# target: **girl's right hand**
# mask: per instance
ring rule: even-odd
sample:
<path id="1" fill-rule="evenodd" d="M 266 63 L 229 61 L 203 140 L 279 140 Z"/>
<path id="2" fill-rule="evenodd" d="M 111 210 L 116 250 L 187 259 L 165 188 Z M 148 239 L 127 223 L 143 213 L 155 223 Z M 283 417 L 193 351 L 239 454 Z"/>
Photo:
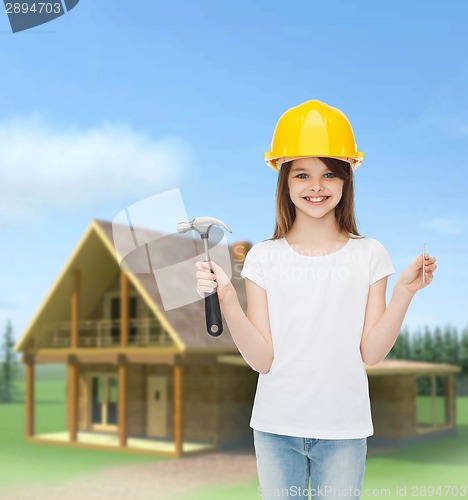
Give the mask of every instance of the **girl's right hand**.
<path id="1" fill-rule="evenodd" d="M 197 261 L 196 266 L 198 270 L 196 274 L 197 280 L 197 293 L 203 298 L 205 298 L 205 293 L 211 293 L 216 287 L 217 289 L 218 299 L 221 304 L 227 295 L 233 292 L 235 293 L 235 290 L 230 280 L 221 267 L 211 260 L 212 267 L 214 272 L 211 272 L 208 262 Z"/>

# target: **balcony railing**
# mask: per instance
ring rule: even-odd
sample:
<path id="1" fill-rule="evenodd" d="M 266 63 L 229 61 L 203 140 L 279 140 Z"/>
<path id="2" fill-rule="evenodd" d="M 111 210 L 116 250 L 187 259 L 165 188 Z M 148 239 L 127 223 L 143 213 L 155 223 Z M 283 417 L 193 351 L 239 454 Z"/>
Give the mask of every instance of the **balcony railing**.
<path id="1" fill-rule="evenodd" d="M 78 343 L 79 347 L 118 347 L 120 344 L 120 320 L 109 320 L 102 319 L 98 320 L 93 320 L 79 321 L 78 326 Z M 143 318 L 139 319 L 129 319 L 128 338 L 128 346 L 136 347 L 161 346 L 168 346 L 173 344 L 173 340 L 161 325 L 157 319 L 153 318 Z M 71 322 L 69 321 L 51 323 L 43 329 L 42 333 L 39 337 L 37 345 L 43 348 L 67 348 L 71 347 Z"/>

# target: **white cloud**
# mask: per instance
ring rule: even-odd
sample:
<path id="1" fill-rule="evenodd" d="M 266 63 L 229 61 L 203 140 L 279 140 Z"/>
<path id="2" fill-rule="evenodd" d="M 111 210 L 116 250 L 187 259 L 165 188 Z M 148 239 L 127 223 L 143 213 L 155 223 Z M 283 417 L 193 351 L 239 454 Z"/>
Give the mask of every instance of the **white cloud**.
<path id="1" fill-rule="evenodd" d="M 127 197 L 139 196 L 178 185 L 185 179 L 185 167 L 193 163 L 190 145 L 182 139 L 172 136 L 156 140 L 125 125 L 105 123 L 88 129 L 74 127 L 62 128 L 45 123 L 41 117 L 33 116 L 25 118 L 16 118 L 0 122 L 0 185 L 2 189 L 0 200 L 0 226 L 26 224 L 43 216 L 49 210 L 61 210 L 68 211 L 114 201 Z"/>
<path id="2" fill-rule="evenodd" d="M 437 233 L 446 234 L 459 234 L 463 233 L 466 227 L 466 222 L 462 220 L 458 219 L 440 217 L 436 217 L 428 221 L 422 225 L 425 228 Z"/>

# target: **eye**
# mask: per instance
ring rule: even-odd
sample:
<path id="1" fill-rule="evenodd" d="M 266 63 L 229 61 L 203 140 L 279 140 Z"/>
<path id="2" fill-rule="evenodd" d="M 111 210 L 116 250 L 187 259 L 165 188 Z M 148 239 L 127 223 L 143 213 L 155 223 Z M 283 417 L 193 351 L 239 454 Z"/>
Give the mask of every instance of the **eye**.
<path id="1" fill-rule="evenodd" d="M 335 174 L 334 174 L 330 172 L 329 172 L 324 175 L 329 175 L 333 176 L 328 178 L 331 178 L 336 177 Z M 301 178 L 300 176 L 304 175 L 308 175 L 304 173 L 302 173 L 300 174 L 295 177 L 300 178 Z"/>

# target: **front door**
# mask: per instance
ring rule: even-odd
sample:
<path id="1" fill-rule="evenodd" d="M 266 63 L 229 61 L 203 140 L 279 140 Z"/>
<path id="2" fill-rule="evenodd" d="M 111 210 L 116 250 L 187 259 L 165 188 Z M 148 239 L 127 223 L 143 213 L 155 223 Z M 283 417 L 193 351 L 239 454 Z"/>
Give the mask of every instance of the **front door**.
<path id="1" fill-rule="evenodd" d="M 147 435 L 154 437 L 166 437 L 167 433 L 167 379 L 163 376 L 148 376 L 147 395 Z"/>
<path id="2" fill-rule="evenodd" d="M 117 430 L 118 416 L 118 380 L 117 375 L 105 374 L 97 374 L 90 377 L 90 389 L 89 393 L 91 396 L 91 415 L 90 420 L 91 428 L 95 430 Z"/>

